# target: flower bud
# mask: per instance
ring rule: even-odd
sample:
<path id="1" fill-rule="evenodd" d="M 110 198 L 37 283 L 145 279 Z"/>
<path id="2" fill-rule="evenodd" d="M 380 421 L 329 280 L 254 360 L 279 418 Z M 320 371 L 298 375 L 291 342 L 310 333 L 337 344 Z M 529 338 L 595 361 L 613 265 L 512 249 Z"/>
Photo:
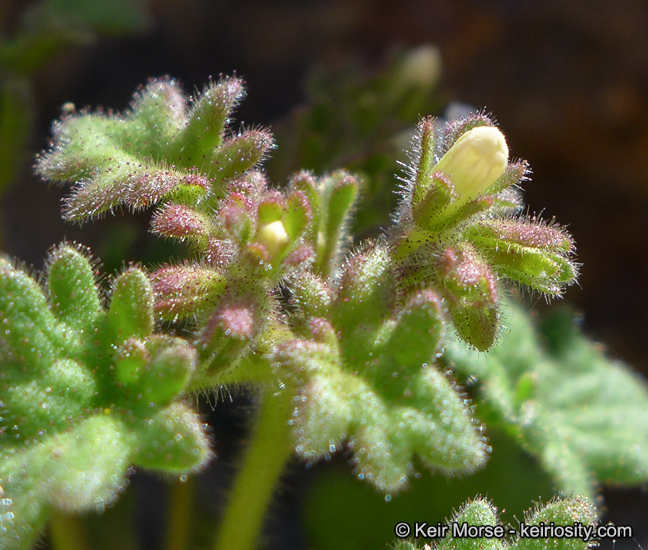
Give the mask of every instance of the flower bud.
<path id="1" fill-rule="evenodd" d="M 443 283 L 446 302 L 452 321 L 458 334 L 463 340 L 481 351 L 487 351 L 493 344 L 499 330 L 499 320 L 497 279 L 489 265 L 481 259 L 471 245 L 464 245 L 458 249 L 448 248 L 439 259 L 438 268 L 443 277 Z"/>
<path id="2" fill-rule="evenodd" d="M 209 374 L 213 374 L 215 369 L 225 369 L 230 368 L 255 338 L 263 323 L 264 310 L 252 301 L 246 301 L 239 303 L 222 303 L 207 322 L 197 341 L 197 349 L 203 359 L 203 363 L 212 365 Z"/>
<path id="3" fill-rule="evenodd" d="M 475 198 L 485 193 L 505 172 L 508 162 L 508 149 L 504 136 L 495 126 L 478 126 L 464 133 L 451 147 L 435 167 L 435 171 L 442 171 L 450 178 L 460 196 L 455 205 L 459 205 Z"/>
<path id="4" fill-rule="evenodd" d="M 257 232 L 256 241 L 264 246 L 272 259 L 276 258 L 285 248 L 291 240 L 282 221 L 275 221 L 260 226 Z"/>
<path id="5" fill-rule="evenodd" d="M 165 266 L 152 273 L 150 277 L 152 282 L 155 295 L 154 309 L 159 318 L 165 321 L 176 321 L 198 315 L 212 308 L 222 292 L 225 285 L 224 277 L 214 269 L 197 265 L 179 265 L 177 266 Z"/>

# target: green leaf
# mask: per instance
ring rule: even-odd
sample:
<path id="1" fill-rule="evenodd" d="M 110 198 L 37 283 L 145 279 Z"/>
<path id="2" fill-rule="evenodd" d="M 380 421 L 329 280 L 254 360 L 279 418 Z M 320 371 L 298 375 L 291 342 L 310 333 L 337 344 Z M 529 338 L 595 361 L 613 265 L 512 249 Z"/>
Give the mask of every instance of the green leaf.
<path id="1" fill-rule="evenodd" d="M 51 265 L 48 272 L 49 297 L 53 312 L 60 321 L 64 320 L 69 325 L 79 328 L 98 315 L 101 311 L 101 304 L 96 290 L 92 268 L 88 261 L 74 249 L 69 247 L 58 247 L 50 257 Z"/>
<path id="2" fill-rule="evenodd" d="M 119 276 L 114 285 L 108 316 L 109 320 L 119 338 L 124 341 L 131 337 L 142 338 L 151 333 L 153 329 L 153 292 L 152 287 L 145 274 L 139 269 L 131 268 Z"/>
<path id="3" fill-rule="evenodd" d="M 98 216 L 122 204 L 135 209 L 144 208 L 166 199 L 177 202 L 193 202 L 213 190 L 213 197 L 221 197 L 228 183 L 255 166 L 273 146 L 272 136 L 265 130 L 246 130 L 232 136 L 225 136 L 225 127 L 238 100 L 243 95 L 243 84 L 239 78 L 224 78 L 206 87 L 202 94 L 198 94 L 190 109 L 175 80 L 168 78 L 152 79 L 147 86 L 136 93 L 130 110 L 122 114 L 78 112 L 69 113 L 54 124 L 52 147 L 38 157 L 36 169 L 44 178 L 61 182 L 70 181 L 76 184 L 65 208 L 65 216 L 70 220 L 81 221 Z M 204 209 L 208 213 L 213 206 L 205 202 Z"/>
<path id="4" fill-rule="evenodd" d="M 577 524 L 584 526 L 591 526 L 597 524 L 597 516 L 595 507 L 589 500 L 583 497 L 576 497 L 567 499 L 554 499 L 543 507 L 538 506 L 536 509 L 525 514 L 525 524 L 530 525 L 548 525 L 552 523 L 561 526 L 571 526 Z M 567 538 L 520 537 L 513 547 L 517 550 L 544 550 L 548 548 L 553 548 L 557 550 L 585 550 L 595 544 L 595 540 L 584 540 L 580 538 Z"/>
<path id="5" fill-rule="evenodd" d="M 349 261 L 337 284 L 339 288 L 329 315 L 326 303 L 333 292 L 322 288 L 322 280 L 308 278 L 297 293 L 297 305 L 311 297 L 323 299 L 309 311 L 320 312 L 329 318 L 314 318 L 300 327 L 303 338 L 286 341 L 275 348 L 273 359 L 282 377 L 291 377 L 298 393 L 292 422 L 299 455 L 310 461 L 330 456 L 347 440 L 354 453 L 355 474 L 388 493 L 401 490 L 414 470 L 414 454 L 428 467 L 449 475 L 476 470 L 486 459 L 486 445 L 465 403 L 450 379 L 438 369 L 435 360 L 444 326 L 441 301 L 432 291 L 421 291 L 409 297 L 393 313 L 387 308 L 386 299 L 394 295 L 394 285 L 386 271 L 388 255 L 385 247 L 375 246 L 358 254 Z"/>
<path id="6" fill-rule="evenodd" d="M 97 293 L 91 261 L 73 246 L 63 245 L 53 251 L 47 261 L 49 300 L 38 283 L 22 270 L 0 258 L 0 317 L 4 330 L 0 340 L 0 360 L 3 364 L 0 397 L 2 408 L 0 428 L 0 547 L 7 550 L 29 549 L 54 508 L 73 513 L 103 507 L 113 502 L 124 488 L 133 462 L 164 472 L 177 473 L 193 471 L 206 463 L 210 455 L 206 430 L 186 404 L 177 402 L 195 365 L 195 351 L 183 339 L 152 335 L 153 323 L 152 291 L 144 273 L 133 267 L 117 279 L 109 312 L 103 310 Z"/>
<path id="7" fill-rule="evenodd" d="M 558 489 L 566 494 L 575 493 L 593 497 L 600 483 L 632 485 L 648 481 L 648 393 L 642 380 L 625 366 L 606 357 L 599 346 L 589 341 L 575 325 L 568 310 L 558 309 L 544 319 L 538 332 L 532 319 L 518 308 L 510 306 L 505 324 L 509 327 L 507 337 L 484 356 L 468 349 L 458 342 L 449 343 L 445 361 L 465 377 L 473 376 L 479 380 L 479 399 L 492 410 L 495 417 L 522 446 L 538 458 L 547 472 L 553 476 Z"/>
<path id="8" fill-rule="evenodd" d="M 449 524 L 448 535 L 435 546 L 439 550 L 502 550 L 507 546 L 504 541 L 497 537 L 491 538 L 480 537 L 472 538 L 461 538 L 452 536 L 452 524 L 462 525 L 465 524 L 469 526 L 494 526 L 498 524 L 498 515 L 497 510 L 492 504 L 485 500 L 477 497 L 476 499 L 465 504 L 459 512 L 455 514 L 451 523 Z"/>

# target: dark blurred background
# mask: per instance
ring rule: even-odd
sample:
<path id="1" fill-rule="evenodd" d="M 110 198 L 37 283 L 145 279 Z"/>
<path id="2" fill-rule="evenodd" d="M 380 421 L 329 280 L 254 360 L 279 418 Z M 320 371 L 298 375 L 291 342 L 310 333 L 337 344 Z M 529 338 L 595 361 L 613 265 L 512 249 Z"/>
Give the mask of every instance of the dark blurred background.
<path id="1" fill-rule="evenodd" d="M 570 226 L 583 267 L 579 287 L 569 288 L 565 299 L 583 313 L 585 330 L 604 345 L 609 355 L 625 360 L 645 375 L 648 370 L 648 213 L 648 3 L 644 0 L 399 0 L 283 0 L 279 1 L 149 0 L 147 23 L 135 32 L 119 36 L 99 35 L 84 43 L 65 47 L 35 73 L 33 90 L 36 115 L 27 153 L 12 185 L 1 198 L 2 251 L 40 269 L 48 247 L 66 237 L 103 249 L 107 234 L 122 240 L 115 228 L 120 221 L 111 217 L 80 228 L 61 222 L 59 214 L 62 189 L 48 186 L 31 174 L 31 157 L 46 146 L 50 124 L 66 101 L 78 107 L 104 105 L 120 110 L 128 106 L 134 88 L 150 77 L 169 74 L 180 79 L 187 91 L 202 87 L 209 77 L 236 72 L 248 82 L 249 95 L 236 114 L 239 122 L 271 126 L 305 101 L 303 83 L 314 67 L 339 67 L 351 61 L 368 70 L 377 70 L 394 49 L 430 43 L 438 46 L 443 64 L 439 95 L 449 101 L 459 101 L 493 113 L 506 134 L 512 154 L 528 160 L 534 173 L 525 193 L 530 212 L 545 212 Z M 640 526 L 648 517 L 648 498 L 644 489 L 605 491 L 610 520 Z M 0 24 L 5 35 L 16 31 L 27 9 L 39 3 L 24 0 L 0 0 Z M 150 241 L 133 239 L 122 246 L 125 261 L 137 260 Z M 295 513 L 301 502 L 297 489 L 289 489 L 283 515 Z"/>

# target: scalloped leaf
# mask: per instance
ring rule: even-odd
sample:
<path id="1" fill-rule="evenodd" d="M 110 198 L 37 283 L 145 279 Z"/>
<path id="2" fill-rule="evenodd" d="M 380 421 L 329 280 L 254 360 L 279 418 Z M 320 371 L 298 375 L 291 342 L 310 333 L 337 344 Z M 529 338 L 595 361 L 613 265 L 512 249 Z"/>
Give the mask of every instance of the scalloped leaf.
<path id="1" fill-rule="evenodd" d="M 444 360 L 464 376 L 475 376 L 480 382 L 480 400 L 493 421 L 502 424 L 525 449 L 537 457 L 543 466 L 553 477 L 559 490 L 566 494 L 577 493 L 593 497 L 600 483 L 633 485 L 648 481 L 648 392 L 644 381 L 622 364 L 606 358 L 600 347 L 587 339 L 574 324 L 571 313 L 565 309 L 555 310 L 541 323 L 539 333 L 533 321 L 517 307 L 508 307 L 509 335 L 485 356 L 470 350 L 458 342 L 449 342 Z"/>
<path id="2" fill-rule="evenodd" d="M 271 134 L 263 129 L 246 130 L 228 137 L 226 130 L 232 111 L 244 93 L 242 80 L 234 77 L 224 78 L 205 87 L 202 93 L 196 96 L 189 107 L 175 80 L 167 77 L 152 80 L 135 94 L 130 111 L 122 114 L 83 111 L 66 116 L 53 124 L 53 137 L 50 149 L 39 156 L 35 170 L 46 179 L 62 182 L 71 181 L 76 184 L 63 210 L 68 220 L 81 221 L 98 216 L 120 205 L 141 209 L 166 199 L 195 202 L 196 198 L 209 194 L 222 197 L 227 182 L 242 175 L 261 161 L 274 144 Z"/>
<path id="3" fill-rule="evenodd" d="M 143 272 L 132 267 L 116 279 L 110 307 L 105 312 L 97 293 L 91 261 L 75 248 L 64 244 L 51 252 L 48 262 L 48 297 L 32 277 L 5 260 L 0 258 L 0 318 L 4 329 L 0 341 L 0 361 L 4 365 L 0 385 L 0 547 L 7 550 L 29 548 L 54 508 L 73 513 L 102 507 L 114 501 L 123 490 L 132 464 L 174 474 L 196 470 L 205 464 L 211 455 L 205 427 L 191 409 L 177 398 L 187 384 L 196 362 L 195 350 L 182 339 L 153 334 L 153 303 L 151 286 Z"/>
<path id="4" fill-rule="evenodd" d="M 384 298 L 394 293 L 394 285 L 388 274 L 389 264 L 385 247 L 378 245 L 359 253 L 348 262 L 342 275 L 329 318 L 317 318 L 297 327 L 303 337 L 280 344 L 273 353 L 279 376 L 292 376 L 298 391 L 292 423 L 299 455 L 310 461 L 329 456 L 346 442 L 354 453 L 355 473 L 387 493 L 401 490 L 414 470 L 413 461 L 415 454 L 428 468 L 451 475 L 473 471 L 485 462 L 487 449 L 479 427 L 473 423 L 465 400 L 452 382 L 435 364 L 440 339 L 444 326 L 441 301 L 432 291 L 421 291 L 411 296 L 392 315 Z M 313 295 L 334 294 L 322 291 L 324 283 L 309 276 L 294 289 L 296 304 L 306 304 Z M 329 309 L 321 306 L 318 311 L 326 313 Z"/>

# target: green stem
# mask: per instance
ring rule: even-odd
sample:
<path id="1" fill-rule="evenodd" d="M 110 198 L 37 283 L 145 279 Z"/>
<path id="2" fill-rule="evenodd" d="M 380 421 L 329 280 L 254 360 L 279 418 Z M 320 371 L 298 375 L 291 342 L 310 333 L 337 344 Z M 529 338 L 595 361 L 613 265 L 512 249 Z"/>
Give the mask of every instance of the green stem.
<path id="1" fill-rule="evenodd" d="M 195 491 L 195 478 L 193 477 L 184 482 L 180 481 L 175 481 L 170 489 L 170 500 L 167 532 L 165 550 L 185 550 L 189 548 L 190 540 L 193 496 Z"/>
<path id="2" fill-rule="evenodd" d="M 273 385 L 268 384 L 263 386 L 258 423 L 247 450 L 243 466 L 235 483 L 223 521 L 218 532 L 214 549 L 219 550 L 255 550 L 259 543 L 264 520 L 277 484 L 293 449 L 293 445 L 288 422 L 292 412 L 291 392 L 284 390 L 277 394 Z"/>
<path id="3" fill-rule="evenodd" d="M 70 515 L 54 510 L 49 526 L 49 537 L 50 545 L 53 550 L 88 550 L 91 548 L 89 544 L 82 524 L 78 516 Z"/>

